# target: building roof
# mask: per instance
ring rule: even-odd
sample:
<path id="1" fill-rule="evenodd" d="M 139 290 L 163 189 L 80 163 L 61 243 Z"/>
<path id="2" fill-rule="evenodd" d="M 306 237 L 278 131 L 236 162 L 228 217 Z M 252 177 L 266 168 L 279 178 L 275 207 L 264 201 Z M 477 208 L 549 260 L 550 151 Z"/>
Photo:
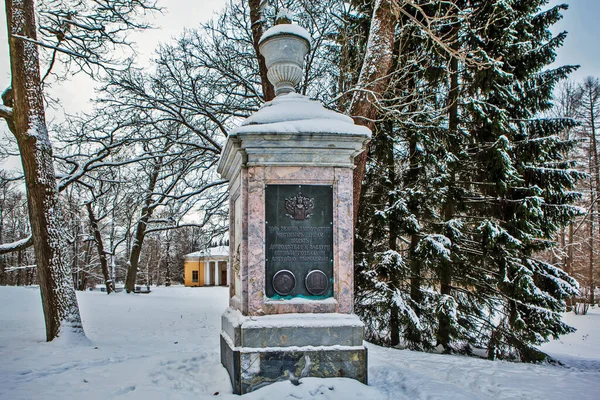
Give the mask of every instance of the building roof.
<path id="1" fill-rule="evenodd" d="M 213 247 L 203 250 L 191 253 L 184 255 L 184 258 L 188 259 L 189 258 L 193 258 L 216 257 L 229 257 L 229 246 L 216 246 L 218 247 Z"/>

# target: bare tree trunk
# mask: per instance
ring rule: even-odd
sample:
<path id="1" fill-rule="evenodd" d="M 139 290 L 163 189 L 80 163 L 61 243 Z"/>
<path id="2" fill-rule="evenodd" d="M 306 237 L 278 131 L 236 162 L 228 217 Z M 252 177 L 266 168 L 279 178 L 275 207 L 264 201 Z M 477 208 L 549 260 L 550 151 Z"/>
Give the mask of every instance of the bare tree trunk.
<path id="1" fill-rule="evenodd" d="M 0 285 L 2 286 L 6 285 L 7 281 L 6 278 L 6 274 L 5 272 L 6 268 L 5 257 L 2 255 L 0 255 Z"/>
<path id="2" fill-rule="evenodd" d="M 596 207 L 595 205 L 596 199 L 595 195 L 596 191 L 594 187 L 595 179 L 590 176 L 590 188 L 591 200 L 590 198 L 591 206 L 588 215 L 588 246 L 589 250 L 588 263 L 588 281 L 590 293 L 589 294 L 589 300 L 591 304 L 593 304 L 594 298 L 594 278 L 595 248 L 595 243 L 593 235 L 594 233 L 594 219 Z M 588 157 L 589 169 L 590 173 L 594 173 L 595 169 L 593 166 L 593 149 L 590 147 Z"/>
<path id="3" fill-rule="evenodd" d="M 115 207 L 113 207 L 111 213 L 111 225 L 109 242 L 110 248 L 110 257 L 111 261 L 110 280 L 111 278 L 113 289 L 116 285 L 116 262 L 115 257 L 116 259 L 115 252 L 116 252 L 115 245 Z"/>
<path id="4" fill-rule="evenodd" d="M 128 294 L 135 290 L 135 286 L 140 256 L 144 239 L 149 221 L 155 208 L 152 204 L 153 196 L 152 196 L 158 177 L 160 169 L 160 162 L 157 163 L 149 178 L 146 198 L 141 212 L 141 216 L 138 222 L 137 222 L 132 243 L 125 288 Z"/>
<path id="5" fill-rule="evenodd" d="M 348 110 L 348 114 L 353 117 L 356 124 L 362 125 L 374 130 L 377 113 L 377 103 L 385 91 L 389 82 L 389 73 L 393 63 L 394 31 L 396 18 L 393 14 L 390 0 L 375 0 L 367 47 L 357 85 L 358 90 L 354 93 L 351 104 Z M 368 150 L 355 157 L 355 167 L 353 179 L 354 224 L 356 227 L 363 178 L 366 172 Z"/>
<path id="6" fill-rule="evenodd" d="M 166 247 L 164 251 L 160 251 L 159 262 L 158 260 L 157 269 L 156 282 L 156 286 L 160 286 L 162 284 L 161 275 L 161 267 L 164 261 L 165 265 L 165 270 L 168 270 L 169 258 L 170 246 L 171 240 L 169 236 L 167 234 L 166 239 Z"/>
<path id="7" fill-rule="evenodd" d="M 566 233 L 564 225 L 559 231 L 558 234 L 557 242 L 559 243 L 560 249 L 565 253 L 567 249 L 566 244 Z M 561 261 L 557 254 L 553 251 L 551 258 L 551 263 L 555 265 L 559 265 L 562 264 L 562 269 L 566 272 L 567 272 L 566 267 L 566 262 L 568 261 L 564 257 L 561 264 L 560 260 Z"/>
<path id="8" fill-rule="evenodd" d="M 421 289 L 422 278 L 421 275 L 421 266 L 419 261 L 414 254 L 414 252 L 417 247 L 419 242 L 419 238 L 417 234 L 411 234 L 410 254 L 410 268 L 411 272 L 410 281 L 410 297 L 413 302 L 414 312 L 419 317 L 422 315 L 421 308 L 423 300 L 423 293 Z M 413 326 L 408 326 L 406 335 L 408 340 L 414 343 L 421 343 L 422 341 L 421 333 Z"/>
<path id="9" fill-rule="evenodd" d="M 398 177 L 396 173 L 396 166 L 394 154 L 393 123 L 390 120 L 385 122 L 388 140 L 386 138 L 385 145 L 387 172 L 390 188 L 395 188 L 398 183 Z M 397 346 L 400 342 L 400 311 L 398 306 L 393 300 L 390 309 L 390 346 Z M 390 223 L 388 229 L 389 229 L 388 246 L 390 250 L 397 251 L 397 239 L 399 235 L 399 229 L 398 225 L 394 223 Z M 388 206 L 392 207 L 397 200 L 397 196 L 394 190 L 388 190 Z M 396 290 L 400 288 L 401 282 L 397 277 L 393 277 L 393 285 Z"/>
<path id="10" fill-rule="evenodd" d="M 459 87 L 459 63 L 457 57 L 451 55 L 450 64 L 450 81 L 448 97 L 448 112 L 449 120 L 448 131 L 449 147 L 452 151 L 456 150 L 452 144 L 454 140 L 453 136 L 458 135 L 459 117 L 458 113 Z M 455 201 L 453 187 L 455 186 L 456 176 L 455 170 L 452 166 L 451 176 L 446 200 L 444 206 L 444 220 L 448 223 L 454 216 Z M 440 294 L 449 296 L 451 294 L 452 272 L 452 263 L 448 261 L 442 261 L 440 279 Z M 450 343 L 451 329 L 449 317 L 446 315 L 441 315 L 439 321 L 438 339 L 440 344 L 444 347 L 445 351 L 450 351 Z M 451 28 L 451 49 L 458 53 L 459 47 L 458 37 L 459 35 L 459 26 L 456 25 Z"/>
<path id="11" fill-rule="evenodd" d="M 572 222 L 569 224 L 568 237 L 566 268 L 566 273 L 573 277 L 573 261 L 574 251 L 573 247 L 574 237 L 574 223 Z M 574 298 L 569 298 L 567 301 L 567 305 L 574 305 Z"/>
<path id="12" fill-rule="evenodd" d="M 259 69 L 259 73 L 262 85 L 263 98 L 265 102 L 272 100 L 275 96 L 274 88 L 267 78 L 267 69 L 264 57 L 260 53 L 258 45 L 259 41 L 262 36 L 264 29 L 264 19 L 260 7 L 261 0 L 248 0 L 250 11 L 250 17 L 253 40 L 253 46 L 257 57 Z"/>
<path id="13" fill-rule="evenodd" d="M 600 80 L 592 77 L 586 77 L 583 83 L 579 85 L 580 94 L 579 101 L 580 107 L 579 116 L 583 123 L 584 134 L 589 138 L 588 159 L 588 171 L 590 175 L 590 208 L 588 216 L 589 220 L 589 238 L 588 240 L 590 253 L 588 258 L 590 302 L 594 303 L 595 275 L 595 256 L 594 252 L 595 248 L 594 232 L 595 214 L 598 210 L 597 202 L 600 194 L 600 171 L 596 130 L 596 120 L 600 106 Z M 600 224 L 598 224 L 598 231 L 600 234 Z"/>
<path id="14" fill-rule="evenodd" d="M 50 341 L 67 331 L 85 337 L 83 329 L 69 265 L 67 235 L 64 231 L 52 156 L 52 148 L 46 128 L 45 113 L 40 78 L 38 49 L 35 44 L 17 37 L 21 36 L 36 40 L 36 26 L 33 0 L 25 0 L 19 1 L 5 0 L 7 21 L 9 29 L 9 43 L 14 101 L 13 113 L 14 123 L 14 135 L 18 144 L 25 177 L 30 220 L 37 266 L 38 281 L 40 288 L 45 319 L 47 340 Z"/>
<path id="15" fill-rule="evenodd" d="M 17 271 L 16 286 L 20 286 L 22 282 L 22 279 L 23 269 L 19 268 Z M 17 266 L 20 267 L 22 266 L 23 262 L 23 251 L 19 250 L 17 254 Z"/>
<path id="16" fill-rule="evenodd" d="M 33 268 L 28 268 L 26 273 L 27 279 L 27 285 L 29 286 L 33 285 L 34 281 L 34 274 L 35 272 Z"/>
<path id="17" fill-rule="evenodd" d="M 79 284 L 79 280 L 80 262 L 79 258 L 80 252 L 80 240 L 77 239 L 80 237 L 79 224 L 77 224 L 75 230 L 74 228 L 73 237 L 76 239 L 72 241 L 71 248 L 72 255 L 71 258 L 71 269 L 74 285 L 74 287 L 77 291 Z"/>
<path id="18" fill-rule="evenodd" d="M 109 273 L 108 264 L 104 247 L 102 236 L 98 225 L 98 221 L 95 216 L 91 203 L 86 203 L 86 206 L 89 220 L 99 258 L 101 269 L 105 283 L 107 294 L 113 293 L 113 283 Z"/>
<path id="19" fill-rule="evenodd" d="M 593 201 L 598 201 L 600 194 L 600 175 L 596 132 L 595 117 L 595 109 L 594 94 L 590 93 L 589 113 L 591 133 L 591 141 L 593 160 L 593 167 L 590 172 L 593 170 L 595 187 L 592 191 L 593 195 Z M 592 255 L 590 258 L 590 302 L 593 306 L 595 300 L 594 291 L 595 291 L 594 260 L 593 254 L 594 250 L 593 221 L 593 217 L 591 217 L 590 237 L 591 247 L 590 251 Z M 598 232 L 600 236 L 600 223 L 598 223 Z M 593 86 L 590 86 L 589 90 L 592 91 L 594 90 Z M 597 202 L 594 208 L 598 209 Z"/>
<path id="20" fill-rule="evenodd" d="M 81 291 L 85 290 L 87 279 L 87 269 L 91 264 L 92 257 L 91 252 L 91 247 L 92 245 L 90 240 L 86 240 L 84 248 L 84 255 L 82 267 L 78 269 L 78 273 L 79 277 L 77 289 Z"/>
<path id="21" fill-rule="evenodd" d="M 2 201 L 0 204 L 0 244 L 4 243 L 4 237 L 3 233 L 4 229 L 4 204 L 3 204 L 6 199 L 6 191 L 4 191 Z M 5 271 L 6 267 L 6 262 L 4 254 L 0 254 L 0 285 L 5 285 L 6 283 Z"/>
<path id="22" fill-rule="evenodd" d="M 151 212 L 147 206 L 142 209 L 142 216 L 136 225 L 136 229 L 134 234 L 127 273 L 125 289 L 129 293 L 134 292 L 140 256 L 149 218 Z"/>
<path id="23" fill-rule="evenodd" d="M 418 232 L 410 232 L 409 258 L 410 272 L 410 296 L 412 301 L 415 314 L 419 317 L 422 315 L 421 308 L 423 300 L 423 293 L 421 289 L 422 279 L 421 263 L 416 256 L 416 250 L 420 241 Z M 404 176 L 404 187 L 411 188 L 418 184 L 419 177 L 422 173 L 422 168 L 417 157 L 415 156 L 418 142 L 417 135 L 411 131 L 409 138 L 409 167 Z M 406 336 L 409 341 L 415 343 L 422 343 L 421 333 L 412 324 L 407 327 Z M 409 209 L 412 214 L 419 216 L 420 214 L 418 205 L 414 204 L 410 204 Z M 407 84 L 407 88 L 413 88 L 416 84 L 411 76 Z"/>
<path id="24" fill-rule="evenodd" d="M 595 303 L 594 302 L 594 264 L 595 260 L 594 253 L 595 250 L 593 234 L 594 230 L 594 223 L 593 210 L 591 210 L 589 216 L 589 237 L 588 241 L 589 245 L 589 257 L 588 261 L 589 277 L 589 287 L 590 291 L 589 298 L 591 304 Z"/>
<path id="25" fill-rule="evenodd" d="M 566 271 L 569 275 L 573 276 L 573 253 L 574 231 L 574 224 L 572 221 L 569 225 L 568 238 L 567 258 L 566 267 Z"/>

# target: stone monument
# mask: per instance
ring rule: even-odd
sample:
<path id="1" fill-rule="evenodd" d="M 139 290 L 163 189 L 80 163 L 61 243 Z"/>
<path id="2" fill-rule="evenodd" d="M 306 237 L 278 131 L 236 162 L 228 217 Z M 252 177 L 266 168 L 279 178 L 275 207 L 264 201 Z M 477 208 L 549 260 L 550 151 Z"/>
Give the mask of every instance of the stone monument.
<path id="1" fill-rule="evenodd" d="M 353 312 L 353 177 L 354 157 L 364 150 L 371 133 L 367 128 L 355 125 L 350 117 L 325 109 L 320 103 L 293 92 L 302 77 L 304 58 L 312 44 L 308 31 L 295 24 L 285 23 L 273 26 L 261 38 L 259 48 L 266 61 L 269 79 L 275 87 L 276 97 L 247 119 L 229 136 L 221 156 L 218 171 L 229 183 L 230 229 L 230 306 L 222 316 L 221 361 L 228 371 L 236 394 L 243 394 L 277 381 L 306 377 L 348 377 L 367 383 L 367 351 L 363 344 L 363 324 Z"/>

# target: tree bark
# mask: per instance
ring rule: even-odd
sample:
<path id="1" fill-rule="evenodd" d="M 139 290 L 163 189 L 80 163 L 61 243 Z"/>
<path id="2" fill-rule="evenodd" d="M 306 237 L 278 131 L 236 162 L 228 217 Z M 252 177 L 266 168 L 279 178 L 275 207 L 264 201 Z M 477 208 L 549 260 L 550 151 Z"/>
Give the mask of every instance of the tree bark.
<path id="1" fill-rule="evenodd" d="M 101 269 L 105 283 L 107 294 L 113 293 L 113 282 L 109 273 L 108 264 L 104 247 L 102 236 L 99 228 L 98 221 L 94 213 L 91 203 L 86 203 L 86 207 L 90 224 L 99 258 Z"/>
<path id="2" fill-rule="evenodd" d="M 385 145 L 387 172 L 390 188 L 388 191 L 388 206 L 392 207 L 398 199 L 396 193 L 393 189 L 397 187 L 398 181 L 398 177 L 396 173 L 396 164 L 394 154 L 393 123 L 390 121 L 386 121 L 385 126 L 386 126 L 387 136 L 385 141 Z M 398 305 L 392 300 L 390 310 L 390 346 L 397 346 L 400 342 L 400 311 Z M 389 226 L 388 246 L 390 250 L 397 251 L 397 239 L 399 235 L 398 225 L 392 222 Z M 399 290 L 401 283 L 397 276 L 392 276 L 394 289 Z"/>
<path id="3" fill-rule="evenodd" d="M 264 20 L 260 7 L 261 0 L 248 0 L 250 11 L 250 17 L 253 40 L 253 46 L 257 57 L 259 69 L 259 74 L 261 79 L 263 96 L 264 101 L 266 102 L 274 99 L 275 95 L 274 87 L 269 81 L 267 77 L 267 69 L 264 57 L 260 53 L 258 43 L 264 32 Z"/>
<path id="4" fill-rule="evenodd" d="M 389 82 L 389 73 L 393 63 L 393 56 L 395 17 L 392 9 L 390 0 L 376 0 L 374 5 L 366 52 L 363 61 L 357 85 L 357 90 L 354 94 L 348 112 L 353 118 L 356 124 L 365 126 L 374 131 L 375 121 L 377 117 L 377 103 L 384 93 Z M 362 182 L 365 176 L 368 150 L 355 157 L 355 168 L 353 178 L 354 224 L 356 226 L 362 186 Z"/>
<path id="5" fill-rule="evenodd" d="M 588 283 L 590 292 L 589 297 L 590 303 L 593 304 L 594 298 L 594 278 L 595 248 L 595 243 L 593 235 L 594 233 L 594 217 L 596 208 L 595 203 L 596 199 L 595 196 L 596 190 L 594 187 L 595 180 L 593 176 L 590 179 L 591 206 L 588 215 L 588 234 L 589 232 L 588 243 L 589 248 L 588 267 L 589 278 Z M 590 149 L 588 158 L 589 166 L 589 170 L 592 175 L 595 171 L 593 165 L 593 149 Z M 592 146 L 592 148 L 596 146 Z"/>
<path id="6" fill-rule="evenodd" d="M 596 258 L 594 253 L 595 249 L 594 224 L 598 222 L 594 213 L 598 211 L 597 203 L 600 193 L 600 170 L 596 129 L 596 120 L 598 111 L 600 96 L 600 82 L 597 78 L 587 77 L 582 84 L 579 85 L 579 98 L 580 104 L 579 117 L 583 121 L 584 133 L 588 138 L 590 144 L 588 150 L 588 170 L 590 177 L 589 183 L 590 193 L 590 209 L 587 217 L 589 220 L 588 240 L 589 248 L 588 271 L 589 275 L 588 280 L 590 293 L 589 300 L 592 304 L 595 300 L 594 296 L 595 282 L 595 269 Z M 598 231 L 600 234 L 600 224 L 598 224 Z"/>
<path id="7" fill-rule="evenodd" d="M 459 63 L 456 57 L 451 56 L 450 61 L 450 77 L 448 97 L 448 146 L 452 152 L 459 150 L 454 148 L 453 143 L 456 140 L 452 137 L 458 135 L 459 117 L 458 101 L 459 99 Z M 444 206 L 444 221 L 448 223 L 454 216 L 455 201 L 453 188 L 456 180 L 456 173 L 452 165 L 451 168 L 450 179 L 447 196 Z M 446 352 L 450 351 L 450 343 L 451 331 L 450 320 L 448 316 L 444 314 L 439 317 L 438 341 L 444 348 Z M 451 294 L 452 274 L 452 263 L 449 261 L 442 261 L 440 275 L 440 292 L 442 296 Z M 458 38 L 459 34 L 459 27 L 456 25 L 451 28 L 451 48 L 457 52 L 459 48 Z"/>
<path id="8" fill-rule="evenodd" d="M 3 187 L 3 191 L 4 191 L 2 199 L 0 201 L 0 246 L 4 241 L 4 237 L 3 233 L 4 229 L 4 204 L 6 200 L 6 192 Z M 5 285 L 6 283 L 5 269 L 6 269 L 5 265 L 6 265 L 5 257 L 0 251 L 0 285 Z"/>
<path id="9" fill-rule="evenodd" d="M 5 0 L 9 37 L 9 45 L 14 101 L 13 113 L 14 119 L 14 134 L 18 144 L 25 177 L 29 214 L 37 266 L 37 272 L 41 295 L 46 327 L 46 339 L 50 341 L 68 331 L 72 332 L 85 338 L 69 265 L 67 234 L 64 230 L 52 156 L 52 148 L 47 131 L 42 91 L 40 81 L 39 58 L 37 47 L 34 43 L 15 37 L 17 35 L 36 40 L 36 26 L 33 0 L 25 0 L 19 1 Z"/>
<path id="10" fill-rule="evenodd" d="M 591 135 L 591 142 L 593 153 L 593 170 L 595 187 L 593 191 L 595 200 L 598 201 L 600 194 L 600 168 L 598 154 L 595 119 L 596 118 L 595 111 L 595 103 L 594 99 L 596 98 L 594 91 L 594 85 L 590 82 L 589 92 L 590 102 L 589 106 Z M 593 306 L 595 299 L 595 283 L 593 255 L 592 254 L 590 264 L 590 302 Z M 593 230 L 591 227 L 590 231 L 591 253 L 594 251 L 594 241 Z M 598 232 L 600 236 L 600 222 L 598 225 Z M 598 209 L 597 202 L 595 208 Z M 593 218 L 591 224 L 593 226 Z"/>
<path id="11" fill-rule="evenodd" d="M 574 230 L 574 224 L 572 221 L 569 225 L 568 238 L 567 258 L 566 265 L 566 273 L 573 277 L 573 260 Z M 570 306 L 575 304 L 574 298 L 568 298 L 566 304 Z"/>
<path id="12" fill-rule="evenodd" d="M 410 281 L 410 296 L 413 303 L 413 308 L 416 315 L 420 317 L 422 313 L 421 308 L 423 301 L 423 293 L 421 289 L 422 280 L 421 273 L 421 266 L 420 262 L 415 256 L 414 252 L 419 242 L 419 237 L 416 233 L 411 235 L 410 252 L 410 274 L 411 272 Z M 417 344 L 422 342 L 421 332 L 418 331 L 415 326 L 411 325 L 407 327 L 406 336 L 409 341 Z"/>
<path id="13" fill-rule="evenodd" d="M 594 278 L 595 250 L 595 244 L 593 235 L 594 233 L 594 207 L 591 208 L 589 215 L 589 260 L 588 258 L 589 264 L 588 263 L 589 273 L 589 286 L 590 292 L 589 296 L 590 304 L 594 304 L 594 292 L 595 282 Z"/>
<path id="14" fill-rule="evenodd" d="M 110 278 L 113 284 L 113 287 L 115 287 L 117 281 L 116 278 L 116 261 L 115 250 L 116 252 L 115 245 L 115 218 L 116 214 L 115 211 L 115 207 L 113 207 L 111 213 L 111 225 L 109 241 L 110 251 L 110 258 L 111 262 L 110 263 L 111 267 L 110 272 Z"/>
<path id="15" fill-rule="evenodd" d="M 23 269 L 18 269 L 17 273 L 16 286 L 21 286 L 21 282 L 23 271 Z M 19 266 L 19 267 L 23 265 L 22 260 L 23 262 L 23 251 L 18 251 L 17 254 L 17 266 Z"/>
<path id="16" fill-rule="evenodd" d="M 573 274 L 573 255 L 574 233 L 574 224 L 572 221 L 569 225 L 568 237 L 567 254 L 566 271 L 571 277 Z"/>
<path id="17" fill-rule="evenodd" d="M 80 240 L 77 238 L 81 237 L 79 229 L 79 224 L 75 224 L 75 226 L 69 226 L 70 230 L 73 234 L 72 236 L 76 239 L 72 241 L 71 248 L 71 268 L 74 285 L 75 290 L 79 290 L 79 284 L 80 280 L 79 278 L 81 269 L 80 266 L 79 256 L 80 252 Z"/>
<path id="18" fill-rule="evenodd" d="M 142 209 L 140 218 L 136 225 L 134 236 L 132 243 L 125 287 L 128 294 L 135 290 L 135 286 L 142 247 L 149 221 L 155 208 L 152 204 L 153 197 L 152 196 L 158 179 L 160 168 L 160 162 L 157 162 L 154 169 L 150 175 L 148 185 L 146 198 Z"/>

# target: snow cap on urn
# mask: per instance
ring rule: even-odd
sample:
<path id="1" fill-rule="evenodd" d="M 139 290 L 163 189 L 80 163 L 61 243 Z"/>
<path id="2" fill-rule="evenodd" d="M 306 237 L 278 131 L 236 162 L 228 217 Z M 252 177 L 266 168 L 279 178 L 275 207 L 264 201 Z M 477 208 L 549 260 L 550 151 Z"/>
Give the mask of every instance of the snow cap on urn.
<path id="1" fill-rule="evenodd" d="M 277 16 L 276 21 L 276 25 L 267 30 L 260 39 L 259 44 L 260 53 L 264 56 L 268 71 L 267 76 L 269 80 L 274 86 L 276 96 L 293 92 L 301 80 L 303 73 L 304 58 L 310 49 L 311 41 L 311 36 L 303 27 L 291 23 L 290 12 L 284 9 Z"/>

